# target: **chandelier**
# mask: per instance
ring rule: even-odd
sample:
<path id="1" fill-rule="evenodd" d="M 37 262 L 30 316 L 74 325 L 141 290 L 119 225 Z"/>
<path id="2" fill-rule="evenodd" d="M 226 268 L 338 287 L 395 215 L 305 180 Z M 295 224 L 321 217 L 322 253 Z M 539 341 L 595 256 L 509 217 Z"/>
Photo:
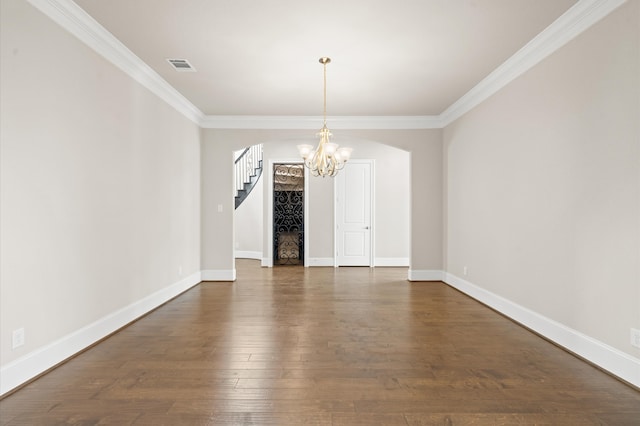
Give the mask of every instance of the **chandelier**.
<path id="1" fill-rule="evenodd" d="M 312 145 L 305 144 L 297 146 L 300 155 L 304 160 L 304 164 L 310 171 L 313 176 L 324 176 L 334 177 L 344 166 L 351 156 L 352 149 L 347 147 L 340 148 L 337 144 L 330 142 L 329 139 L 332 135 L 327 127 L 326 108 L 326 68 L 331 59 L 327 57 L 323 57 L 318 60 L 323 65 L 324 71 L 324 102 L 323 115 L 324 119 L 322 129 L 315 135 L 321 138 L 314 152 Z"/>

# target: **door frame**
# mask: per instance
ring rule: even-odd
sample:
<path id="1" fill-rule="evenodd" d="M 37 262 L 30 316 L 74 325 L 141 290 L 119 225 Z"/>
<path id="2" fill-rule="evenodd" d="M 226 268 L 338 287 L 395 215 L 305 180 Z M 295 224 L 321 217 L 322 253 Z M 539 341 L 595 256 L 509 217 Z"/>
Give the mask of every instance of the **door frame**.
<path id="1" fill-rule="evenodd" d="M 344 166 L 347 167 L 351 164 L 370 164 L 370 170 L 370 232 L 369 268 L 374 268 L 375 259 L 374 255 L 375 251 L 375 233 L 376 229 L 375 216 L 375 159 L 352 159 Z M 338 180 L 334 178 L 334 248 L 333 252 L 334 262 L 334 267 L 338 269 L 338 232 L 337 228 L 338 216 L 337 200 L 338 188 Z"/>
<path id="2" fill-rule="evenodd" d="M 264 224 L 266 228 L 266 238 L 268 242 L 266 253 L 264 253 L 261 263 L 261 267 L 273 267 L 273 171 L 274 164 L 305 164 L 300 158 L 273 158 L 268 160 L 268 167 L 264 182 L 267 187 L 267 199 L 266 224 Z M 307 167 L 303 167 L 304 171 L 304 247 L 304 257 L 303 262 L 305 267 L 308 267 L 308 258 L 309 246 L 308 231 L 309 227 L 308 220 L 309 215 L 308 212 L 309 205 L 308 200 L 308 187 L 309 175 Z"/>

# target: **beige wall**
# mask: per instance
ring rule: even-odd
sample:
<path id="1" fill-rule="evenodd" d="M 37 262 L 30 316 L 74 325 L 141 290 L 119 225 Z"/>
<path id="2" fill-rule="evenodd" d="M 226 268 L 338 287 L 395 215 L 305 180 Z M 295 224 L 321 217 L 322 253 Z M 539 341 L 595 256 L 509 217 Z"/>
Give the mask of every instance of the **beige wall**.
<path id="1" fill-rule="evenodd" d="M 202 129 L 203 136 L 201 150 L 202 185 L 201 190 L 202 216 L 202 246 L 201 261 L 203 271 L 212 271 L 210 276 L 231 279 L 230 271 L 235 271 L 234 250 L 234 199 L 233 186 L 234 172 L 233 168 L 234 160 L 233 152 L 255 144 L 268 142 L 274 135 L 273 131 L 255 130 L 248 130 L 244 131 L 220 129 Z M 222 212 L 218 211 L 218 206 L 222 206 Z M 304 137 L 302 132 L 297 136 Z"/>
<path id="2" fill-rule="evenodd" d="M 335 142 L 354 147 L 354 158 L 377 158 L 376 169 L 380 180 L 390 178 L 405 182 L 410 180 L 410 194 L 407 187 L 392 194 L 384 183 L 377 183 L 376 204 L 376 222 L 380 230 L 376 237 L 376 257 L 410 257 L 411 269 L 442 270 L 442 150 L 440 130 L 379 130 L 375 131 L 353 130 L 335 130 Z M 314 132 L 307 130 L 232 130 L 204 129 L 202 168 L 203 172 L 203 269 L 228 269 L 232 263 L 232 236 L 230 232 L 233 215 L 215 212 L 215 206 L 227 199 L 231 201 L 232 151 L 258 143 L 265 143 L 265 165 L 272 159 L 297 159 L 296 145 L 303 141 L 315 144 Z M 313 177 L 309 183 L 310 230 L 308 234 L 310 242 L 310 258 L 331 258 L 333 250 L 333 180 Z M 408 196 L 410 203 L 396 209 L 390 204 Z M 405 170 L 398 170 L 395 163 L 411 160 Z M 267 256 L 269 249 L 266 237 L 263 240 L 263 254 Z M 264 231 L 265 235 L 269 226 L 269 219 L 265 213 Z M 396 217 L 406 218 L 404 223 L 393 223 Z M 221 183 L 229 177 L 229 188 Z M 264 194 L 265 205 L 269 201 Z"/>
<path id="3" fill-rule="evenodd" d="M 24 1 L 20 0 L 3 0 L 1 4 L 0 137 L 1 149 L 0 214 L 0 357 L 3 367 L 26 354 L 33 353 L 190 275 L 200 273 L 199 141 L 201 129 L 149 92 Z M 11 345 L 12 330 L 25 329 L 25 345 L 13 350 Z"/>
<path id="4" fill-rule="evenodd" d="M 233 217 L 234 202 L 233 197 L 233 151 L 239 148 L 231 146 L 226 138 L 219 138 L 217 134 L 203 130 L 203 140 L 201 146 L 201 243 L 201 267 L 203 271 L 220 271 L 224 274 L 234 270 Z"/>
<path id="5" fill-rule="evenodd" d="M 263 241 L 263 198 L 264 176 L 261 175 L 250 194 L 234 212 L 234 245 L 237 257 L 238 252 L 249 252 L 255 254 L 257 259 L 262 259 Z"/>
<path id="6" fill-rule="evenodd" d="M 374 141 L 402 149 L 410 153 L 411 204 L 410 209 L 411 243 L 410 251 L 411 271 L 440 271 L 444 269 L 442 253 L 443 231 L 443 193 L 442 130 L 437 129 L 432 130 L 353 130 L 345 132 L 345 136 L 350 135 L 355 138 L 360 138 Z"/>
<path id="7" fill-rule="evenodd" d="M 639 356 L 640 350 L 630 346 L 630 327 L 640 328 L 640 21 L 639 2 L 631 1 L 591 28 L 475 109 L 445 129 L 444 136 L 447 186 L 446 267 L 447 271 L 493 293 L 624 352 Z"/>

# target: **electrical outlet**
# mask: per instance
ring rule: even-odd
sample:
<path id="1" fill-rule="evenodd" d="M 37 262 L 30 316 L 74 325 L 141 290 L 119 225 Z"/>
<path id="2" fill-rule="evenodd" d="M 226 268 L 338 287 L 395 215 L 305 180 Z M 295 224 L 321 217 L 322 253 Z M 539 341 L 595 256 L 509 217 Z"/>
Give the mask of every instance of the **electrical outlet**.
<path id="1" fill-rule="evenodd" d="M 467 276 L 468 271 L 468 267 L 466 266 L 464 266 L 463 269 L 463 275 L 466 276 Z"/>
<path id="2" fill-rule="evenodd" d="M 630 337 L 631 342 L 631 345 L 640 348 L 640 330 L 638 329 L 631 328 L 631 334 L 630 332 L 631 338 Z"/>
<path id="3" fill-rule="evenodd" d="M 14 330 L 12 334 L 12 349 L 15 349 L 25 344 L 25 333 L 24 328 L 20 328 L 15 330 Z"/>
<path id="4" fill-rule="evenodd" d="M 183 272 L 182 266 L 181 264 L 178 268 L 178 276 L 182 276 L 182 270 Z"/>

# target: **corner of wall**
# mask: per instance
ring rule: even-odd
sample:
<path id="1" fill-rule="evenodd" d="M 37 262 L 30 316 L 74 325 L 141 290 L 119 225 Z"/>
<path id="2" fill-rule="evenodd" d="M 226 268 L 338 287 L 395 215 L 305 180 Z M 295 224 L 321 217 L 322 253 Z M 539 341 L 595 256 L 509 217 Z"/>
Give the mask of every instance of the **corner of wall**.
<path id="1" fill-rule="evenodd" d="M 204 270 L 201 272 L 202 276 L 202 281 L 236 281 L 236 268 L 228 270 Z"/>
<path id="2" fill-rule="evenodd" d="M 445 283 L 502 314 L 527 328 L 578 356 L 594 364 L 636 387 L 640 388 L 640 360 L 629 355 L 593 338 L 513 302 L 452 274 L 446 273 L 444 279 Z"/>
<path id="3" fill-rule="evenodd" d="M 441 270 L 421 270 L 409 269 L 408 274 L 408 280 L 413 282 L 424 281 L 444 281 L 445 273 Z"/>
<path id="4" fill-rule="evenodd" d="M 112 313 L 80 329 L 30 353 L 0 368 L 0 396 L 9 392 L 84 350 L 165 303 L 193 287 L 201 282 L 201 273 L 197 272 L 126 307 Z"/>

